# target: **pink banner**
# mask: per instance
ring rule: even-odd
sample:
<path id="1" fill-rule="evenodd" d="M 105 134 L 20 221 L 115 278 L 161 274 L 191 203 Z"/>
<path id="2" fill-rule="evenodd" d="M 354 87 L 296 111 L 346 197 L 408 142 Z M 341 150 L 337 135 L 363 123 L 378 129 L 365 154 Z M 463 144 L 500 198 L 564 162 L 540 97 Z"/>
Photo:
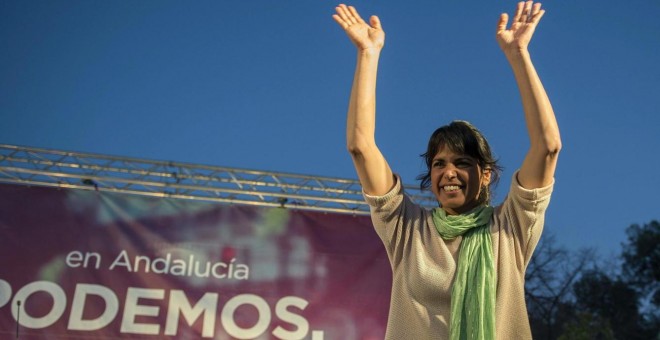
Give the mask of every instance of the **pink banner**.
<path id="1" fill-rule="evenodd" d="M 69 190 L 2 184 L 0 188 L 0 338 L 41 339 L 99 338 L 146 339 L 383 339 L 387 319 L 391 274 L 384 247 L 374 232 L 369 217 L 178 200 L 79 190 Z"/>

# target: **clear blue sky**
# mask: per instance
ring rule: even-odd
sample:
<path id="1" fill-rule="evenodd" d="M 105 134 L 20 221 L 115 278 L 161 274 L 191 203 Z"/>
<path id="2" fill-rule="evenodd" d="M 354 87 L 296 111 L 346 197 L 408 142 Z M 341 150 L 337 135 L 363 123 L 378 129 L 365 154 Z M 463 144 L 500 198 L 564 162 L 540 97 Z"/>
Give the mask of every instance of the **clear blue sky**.
<path id="1" fill-rule="evenodd" d="M 336 2 L 322 0 L 178 1 L 6 1 L 0 2 L 0 143 L 233 167 L 349 178 L 356 177 L 345 147 L 344 123 L 355 58 L 354 47 L 331 18 Z M 559 122 L 564 146 L 556 175 L 556 185 L 545 229 L 556 233 L 557 240 L 571 249 L 594 247 L 606 256 L 618 253 L 627 226 L 660 218 L 660 163 L 658 159 L 660 142 L 660 2 L 651 0 L 599 1 L 544 1 L 546 13 L 531 44 L 532 57 L 549 94 Z M 499 13 L 513 10 L 515 1 L 424 1 L 353 1 L 363 15 L 379 14 L 387 35 L 379 72 L 377 141 L 393 169 L 409 184 L 422 169 L 420 157 L 432 130 L 454 119 L 470 120 L 485 133 L 506 170 L 498 190 L 497 201 L 504 199 L 513 171 L 519 167 L 528 145 L 518 93 L 510 69 L 493 38 Z"/>

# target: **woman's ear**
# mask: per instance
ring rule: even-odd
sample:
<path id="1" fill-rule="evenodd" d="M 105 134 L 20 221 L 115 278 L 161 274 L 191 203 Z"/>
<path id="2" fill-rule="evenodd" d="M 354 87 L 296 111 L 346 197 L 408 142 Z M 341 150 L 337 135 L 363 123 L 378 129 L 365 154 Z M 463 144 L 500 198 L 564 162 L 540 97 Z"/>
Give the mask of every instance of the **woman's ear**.
<path id="1" fill-rule="evenodd" d="M 483 171 L 482 184 L 483 186 L 487 186 L 490 184 L 491 180 L 491 176 L 492 172 L 490 168 L 485 168 Z"/>

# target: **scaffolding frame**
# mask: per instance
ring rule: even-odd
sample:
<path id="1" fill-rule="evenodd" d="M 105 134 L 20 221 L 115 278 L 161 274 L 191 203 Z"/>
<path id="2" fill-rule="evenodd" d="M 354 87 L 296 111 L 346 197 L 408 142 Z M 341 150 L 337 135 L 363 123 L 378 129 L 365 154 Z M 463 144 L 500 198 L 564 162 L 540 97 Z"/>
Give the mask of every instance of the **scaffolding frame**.
<path id="1" fill-rule="evenodd" d="M 112 192 L 148 196 L 219 202 L 230 204 L 239 204 L 364 215 L 369 214 L 369 209 L 363 198 L 360 184 L 358 180 L 277 172 L 252 170 L 167 161 L 159 161 L 39 148 L 0 144 L 0 183 L 5 183 Z M 437 202 L 431 194 L 411 185 L 404 185 L 407 195 L 417 204 L 430 209 L 437 207 Z"/>

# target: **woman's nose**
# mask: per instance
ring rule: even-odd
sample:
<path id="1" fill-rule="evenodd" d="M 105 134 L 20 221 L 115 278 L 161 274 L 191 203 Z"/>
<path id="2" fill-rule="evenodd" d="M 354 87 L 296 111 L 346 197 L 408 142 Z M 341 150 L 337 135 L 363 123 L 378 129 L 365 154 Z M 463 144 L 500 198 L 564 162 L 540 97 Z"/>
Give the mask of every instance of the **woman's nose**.
<path id="1" fill-rule="evenodd" d="M 457 177 L 455 169 L 451 168 L 449 168 L 445 170 L 445 177 L 448 179 L 453 179 Z"/>

